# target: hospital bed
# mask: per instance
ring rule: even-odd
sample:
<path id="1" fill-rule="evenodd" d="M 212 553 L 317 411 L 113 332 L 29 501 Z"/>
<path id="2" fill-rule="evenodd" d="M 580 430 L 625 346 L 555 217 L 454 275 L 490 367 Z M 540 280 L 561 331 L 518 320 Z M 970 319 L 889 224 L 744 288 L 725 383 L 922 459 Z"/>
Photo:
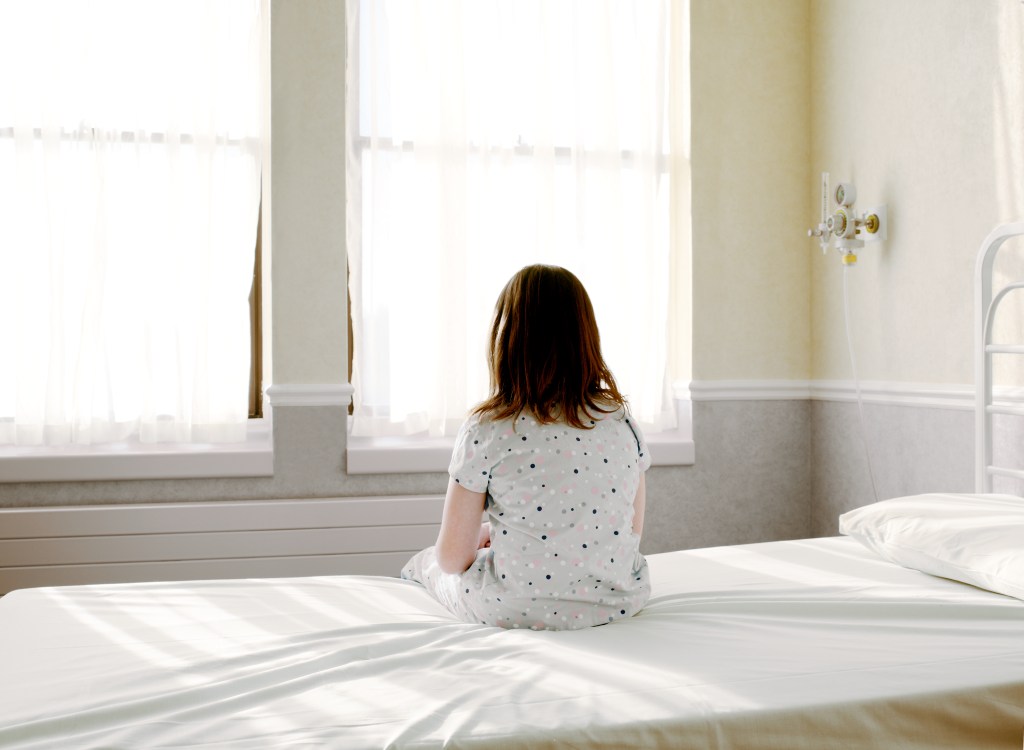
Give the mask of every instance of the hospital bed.
<path id="1" fill-rule="evenodd" d="M 988 342 L 992 307 L 1006 296 L 991 290 L 992 257 L 1004 239 L 1024 232 L 1022 224 L 1000 227 L 985 241 L 978 260 L 979 412 L 978 493 L 925 495 L 884 501 L 843 514 L 840 537 L 764 543 L 649 555 L 652 600 L 635 618 L 572 633 L 507 630 L 456 621 L 416 583 L 386 577 L 342 576 L 117 584 L 21 589 L 0 599 L 0 748 L 632 748 L 1018 748 L 1024 746 L 1024 499 L 991 493 L 991 477 L 1014 471 L 991 466 L 991 415 L 1002 409 L 991 397 L 991 355 L 1014 347 Z"/>

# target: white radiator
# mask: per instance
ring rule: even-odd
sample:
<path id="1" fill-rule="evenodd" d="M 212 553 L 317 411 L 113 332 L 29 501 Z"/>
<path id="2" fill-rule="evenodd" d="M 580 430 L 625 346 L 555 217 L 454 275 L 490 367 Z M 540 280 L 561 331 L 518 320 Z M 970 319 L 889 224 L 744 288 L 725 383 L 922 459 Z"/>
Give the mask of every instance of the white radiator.
<path id="1" fill-rule="evenodd" d="M 430 496 L 339 498 L 329 499 L 176 503 L 0 509 L 0 594 L 19 588 L 60 585 L 120 582 L 350 574 L 395 575 L 414 552 L 435 543 L 444 497 Z"/>

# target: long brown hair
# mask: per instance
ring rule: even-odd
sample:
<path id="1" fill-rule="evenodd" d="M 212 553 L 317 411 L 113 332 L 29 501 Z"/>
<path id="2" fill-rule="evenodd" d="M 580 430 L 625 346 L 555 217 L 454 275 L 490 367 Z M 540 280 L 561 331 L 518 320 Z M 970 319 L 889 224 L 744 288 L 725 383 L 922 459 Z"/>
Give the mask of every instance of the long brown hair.
<path id="1" fill-rule="evenodd" d="M 522 269 L 511 278 L 497 298 L 488 354 L 491 389 L 490 397 L 474 409 L 474 413 L 497 420 L 518 417 L 522 411 L 530 411 L 542 424 L 562 420 L 575 427 L 587 427 L 581 417 L 613 412 L 626 404 L 618 390 L 613 377 L 601 354 L 599 334 L 591 301 L 581 282 L 569 271 L 558 266 L 532 265 Z"/>

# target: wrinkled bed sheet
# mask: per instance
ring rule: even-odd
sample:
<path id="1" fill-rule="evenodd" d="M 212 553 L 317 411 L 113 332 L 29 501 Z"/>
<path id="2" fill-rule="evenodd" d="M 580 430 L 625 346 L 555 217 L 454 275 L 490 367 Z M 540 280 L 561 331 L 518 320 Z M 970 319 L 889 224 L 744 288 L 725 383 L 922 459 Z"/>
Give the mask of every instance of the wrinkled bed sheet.
<path id="1" fill-rule="evenodd" d="M 1024 602 L 886 563 L 845 537 L 716 548 L 650 555 L 653 594 L 648 606 L 633 619 L 575 632 L 509 631 L 457 622 L 417 584 L 392 578 L 350 576 L 42 588 L 16 591 L 0 599 L 0 748 L 478 748 L 815 748 L 1018 748 L 1024 743 Z"/>

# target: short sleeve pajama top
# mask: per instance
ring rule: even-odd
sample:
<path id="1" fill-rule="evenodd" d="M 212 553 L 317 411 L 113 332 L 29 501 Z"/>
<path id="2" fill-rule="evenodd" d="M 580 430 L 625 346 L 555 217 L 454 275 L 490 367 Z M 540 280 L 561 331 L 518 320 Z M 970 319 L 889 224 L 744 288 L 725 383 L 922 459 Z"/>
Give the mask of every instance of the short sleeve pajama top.
<path id="1" fill-rule="evenodd" d="M 640 430 L 623 410 L 583 420 L 589 429 L 575 428 L 563 423 L 543 424 L 525 413 L 514 420 L 494 421 L 472 417 L 460 429 L 449 470 L 452 479 L 472 492 L 486 493 L 485 511 L 491 526 L 491 547 L 480 550 L 475 562 L 460 577 L 456 606 L 464 619 L 510 628 L 575 629 L 603 624 L 635 614 L 645 605 L 650 592 L 647 565 L 639 550 L 639 537 L 632 532 L 633 504 L 642 472 L 650 466 L 650 457 Z"/>

